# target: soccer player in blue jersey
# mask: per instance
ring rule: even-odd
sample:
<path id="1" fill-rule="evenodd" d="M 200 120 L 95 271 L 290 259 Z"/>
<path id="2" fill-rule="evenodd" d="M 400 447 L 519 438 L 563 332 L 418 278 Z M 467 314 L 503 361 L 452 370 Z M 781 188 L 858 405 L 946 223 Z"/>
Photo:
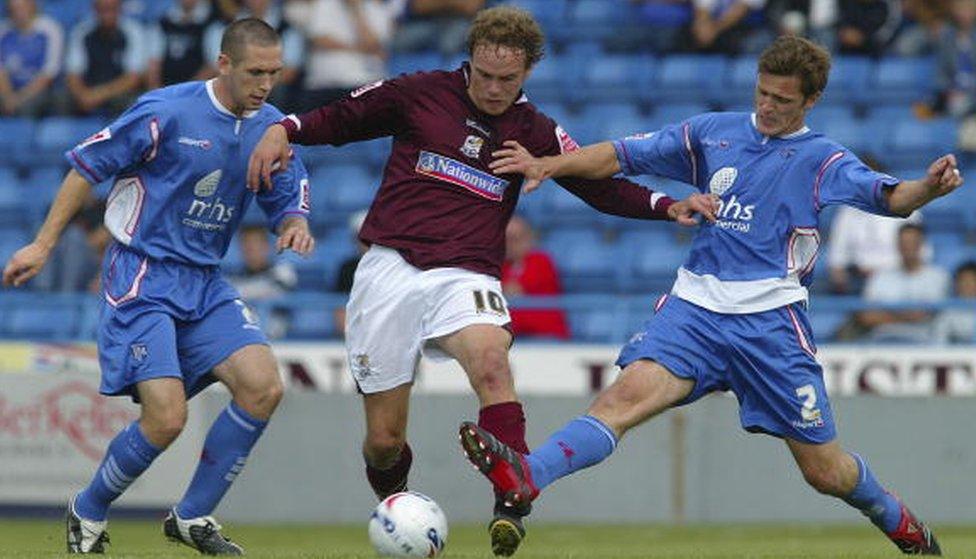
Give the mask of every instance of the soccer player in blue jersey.
<path id="1" fill-rule="evenodd" d="M 307 224 L 309 181 L 299 160 L 273 176 L 273 188 L 255 195 L 245 188 L 248 157 L 266 128 L 284 116 L 265 102 L 282 67 L 281 45 L 276 32 L 259 19 L 244 19 L 231 24 L 224 34 L 219 59 L 219 77 L 209 81 L 180 84 L 147 93 L 113 123 L 66 153 L 72 167 L 35 241 L 16 252 L 3 271 L 3 284 L 19 286 L 39 272 L 64 228 L 94 184 L 109 179 L 114 181 L 104 220 L 115 241 L 104 258 L 98 345 L 102 376 L 100 391 L 107 395 L 129 395 L 141 404 L 141 417 L 115 436 L 90 484 L 69 501 L 66 517 L 68 553 L 102 553 L 108 540 L 106 526 L 108 507 L 182 431 L 187 415 L 187 400 L 216 380 L 226 385 L 233 398 L 206 435 L 200 462 L 185 495 L 164 520 L 165 536 L 210 555 L 241 555 L 241 547 L 222 536 L 211 514 L 241 469 L 283 394 L 275 360 L 257 321 L 231 285 L 221 277 L 218 264 L 251 201 L 256 198 L 278 236 L 277 248 L 307 255 L 315 245 Z"/>
<path id="2" fill-rule="evenodd" d="M 821 240 L 817 228 L 821 208 L 833 204 L 846 204 L 881 215 L 906 216 L 934 198 L 948 194 L 963 183 L 952 154 L 935 159 L 921 180 L 902 180 L 870 170 L 847 149 L 804 126 L 804 119 L 825 88 L 831 60 L 824 49 L 800 37 L 779 37 L 759 59 L 754 113 L 707 113 L 647 135 L 594 145 L 575 153 L 536 159 L 514 142 L 496 154 L 493 170 L 497 173 L 524 173 L 529 188 L 546 178 L 568 175 L 592 178 L 623 174 L 653 174 L 688 182 L 714 197 L 718 207 L 715 221 L 702 224 L 670 294 L 659 300 L 653 317 L 624 346 L 617 361 L 623 373 L 599 395 L 586 414 L 570 422 L 528 455 L 516 453 L 471 422 L 461 426 L 461 442 L 467 456 L 512 504 L 525 507 L 552 481 L 606 459 L 625 432 L 671 407 L 688 404 L 713 391 L 733 390 L 740 404 L 740 421 L 745 430 L 778 436 L 785 441 L 808 483 L 821 493 L 836 496 L 861 511 L 905 553 L 940 555 L 937 540 L 900 500 L 881 485 L 861 456 L 842 449 L 838 439 L 806 313 L 807 289 Z"/>

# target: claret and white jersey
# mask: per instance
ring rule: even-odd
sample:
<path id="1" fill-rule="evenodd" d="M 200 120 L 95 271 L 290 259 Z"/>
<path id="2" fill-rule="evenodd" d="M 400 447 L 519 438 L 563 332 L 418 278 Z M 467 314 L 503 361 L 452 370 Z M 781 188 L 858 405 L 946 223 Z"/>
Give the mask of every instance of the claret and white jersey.
<path id="1" fill-rule="evenodd" d="M 702 192 L 715 194 L 722 200 L 717 223 L 703 223 L 695 237 L 689 257 L 679 271 L 672 293 L 680 298 L 715 312 L 738 314 L 764 311 L 807 299 L 807 289 L 820 248 L 819 213 L 825 206 L 844 203 L 875 214 L 890 215 L 882 189 L 898 185 L 899 179 L 871 170 L 845 147 L 805 127 L 786 137 L 765 137 L 755 126 L 755 116 L 748 113 L 707 113 L 649 134 L 623 139 L 614 143 L 622 171 L 628 175 L 653 174 L 692 184 Z"/>
<path id="2" fill-rule="evenodd" d="M 289 214 L 306 215 L 309 209 L 308 175 L 297 157 L 286 171 L 274 175 L 274 189 L 254 195 L 246 187 L 247 162 L 251 152 L 269 125 L 282 119 L 282 113 L 268 104 L 239 118 L 222 106 L 215 96 L 212 81 L 191 82 L 148 92 L 114 122 L 67 152 L 66 156 L 73 167 L 93 184 L 111 179 L 115 181 L 106 207 L 105 224 L 118 242 L 154 260 L 169 260 L 197 266 L 218 265 L 251 201 L 254 197 L 267 215 L 272 231 Z"/>

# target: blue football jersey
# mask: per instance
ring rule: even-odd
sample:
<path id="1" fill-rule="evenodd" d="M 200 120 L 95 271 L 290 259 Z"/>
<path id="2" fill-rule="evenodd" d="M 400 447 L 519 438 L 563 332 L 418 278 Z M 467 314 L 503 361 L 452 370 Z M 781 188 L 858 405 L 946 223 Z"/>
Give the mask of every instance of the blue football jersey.
<path id="1" fill-rule="evenodd" d="M 717 223 L 704 223 L 698 230 L 686 263 L 680 268 L 672 293 L 683 299 L 718 313 L 760 312 L 807 299 L 807 289 L 820 248 L 819 213 L 825 206 L 844 203 L 875 214 L 890 215 L 882 189 L 899 184 L 896 178 L 871 170 L 846 148 L 805 127 L 785 137 L 767 137 L 759 132 L 750 113 L 707 113 L 645 135 L 620 140 L 613 143 L 624 175 L 653 174 L 692 184 L 702 192 L 715 194 L 722 200 Z"/>
<path id="2" fill-rule="evenodd" d="M 288 215 L 307 215 L 309 208 L 309 187 L 306 169 L 296 157 L 285 171 L 274 174 L 274 190 L 263 190 L 256 196 L 246 188 L 246 175 L 249 156 L 268 126 L 283 118 L 282 112 L 267 104 L 238 118 L 221 105 L 214 93 L 212 80 L 207 82 L 190 82 L 148 92 L 114 122 L 66 153 L 69 163 L 92 184 L 110 180 L 114 183 L 107 202 L 105 225 L 117 241 L 155 260 L 171 260 L 193 265 L 208 266 L 217 264 L 224 255 L 241 220 L 254 197 L 267 216 L 272 230 Z"/>

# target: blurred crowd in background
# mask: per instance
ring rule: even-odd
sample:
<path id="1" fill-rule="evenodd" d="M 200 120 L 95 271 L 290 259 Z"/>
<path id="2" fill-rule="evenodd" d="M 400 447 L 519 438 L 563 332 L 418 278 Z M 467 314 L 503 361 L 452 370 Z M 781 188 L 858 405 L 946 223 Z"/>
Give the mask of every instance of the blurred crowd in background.
<path id="1" fill-rule="evenodd" d="M 0 143 L 37 145 L 0 160 L 0 215 L 4 210 L 4 192 L 12 190 L 14 213 L 26 184 L 49 202 L 66 167 L 59 159 L 59 149 L 77 142 L 126 108 L 143 90 L 215 76 L 222 28 L 238 17 L 253 16 L 266 20 L 282 34 L 285 69 L 270 101 L 287 113 L 307 110 L 340 98 L 365 83 L 415 69 L 455 68 L 464 61 L 466 25 L 480 8 L 505 3 L 532 10 L 548 35 L 547 56 L 527 85 L 529 98 L 585 143 L 607 139 L 622 131 L 639 132 L 710 109 L 748 109 L 756 56 L 779 33 L 803 34 L 831 48 L 836 65 L 825 100 L 809 115 L 812 128 L 821 128 L 879 168 L 912 178 L 924 172 L 916 163 L 945 148 L 960 148 L 965 171 L 974 160 L 964 154 L 976 148 L 976 0 L 353 0 L 5 0 L 0 35 Z M 666 291 L 687 247 L 688 235 L 669 225 L 609 221 L 553 187 L 522 202 L 508 233 L 508 258 L 502 279 L 508 296 L 601 293 L 646 293 Z M 976 300 L 976 197 L 965 193 L 906 221 L 870 216 L 849 208 L 824 215 L 826 245 L 813 289 L 824 294 L 859 296 L 871 302 L 936 304 L 952 298 Z M 342 336 L 342 306 L 297 319 L 288 292 L 347 292 L 362 245 L 354 238 L 379 177 L 387 144 L 373 143 L 330 157 L 325 149 L 308 154 L 320 254 L 308 262 L 276 259 L 265 228 L 250 218 L 230 252 L 226 269 L 248 301 L 286 301 L 265 307 L 266 328 L 273 337 L 317 338 Z M 822 313 L 814 325 L 819 339 L 922 343 L 972 343 L 976 337 L 976 311 L 927 309 Z M 98 261 L 110 238 L 100 223 L 104 204 L 95 196 L 71 225 L 45 273 L 29 287 L 35 291 L 98 292 Z M 559 340 L 610 341 L 598 312 L 569 312 L 565 309 L 514 310 L 516 333 Z M 0 227 L 0 256 L 5 258 L 32 234 L 44 212 L 26 210 L 29 221 Z"/>

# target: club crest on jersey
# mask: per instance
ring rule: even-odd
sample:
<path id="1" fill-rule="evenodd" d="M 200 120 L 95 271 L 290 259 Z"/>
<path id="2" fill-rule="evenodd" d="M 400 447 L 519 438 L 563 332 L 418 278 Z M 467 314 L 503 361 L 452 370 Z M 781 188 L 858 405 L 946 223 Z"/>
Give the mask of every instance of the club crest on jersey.
<path id="1" fill-rule="evenodd" d="M 476 130 L 488 137 L 492 136 L 490 132 L 486 127 L 480 123 L 470 118 L 466 118 L 466 126 L 467 126 Z"/>
<path id="2" fill-rule="evenodd" d="M 484 140 L 480 137 L 472 135 L 466 137 L 463 145 L 461 146 L 460 151 L 469 158 L 476 159 L 480 158 L 480 152 L 484 144 Z"/>
<path id="3" fill-rule="evenodd" d="M 212 196 L 216 191 L 222 175 L 222 170 L 218 169 L 208 174 L 197 182 L 194 186 L 194 195 L 202 198 Z"/>
<path id="4" fill-rule="evenodd" d="M 723 167 L 714 173 L 710 179 L 709 188 L 711 193 L 720 196 L 729 190 L 736 180 L 738 172 L 736 168 L 732 167 Z"/>
<path id="5" fill-rule="evenodd" d="M 85 139 L 82 143 L 78 145 L 78 149 L 80 149 L 99 142 L 111 139 L 112 135 L 109 127 L 106 127 L 101 130 Z"/>
<path id="6" fill-rule="evenodd" d="M 439 154 L 421 150 L 415 170 L 419 173 L 466 189 L 478 195 L 493 201 L 501 201 L 508 186 L 509 182 L 496 176 L 453 159 Z"/>

